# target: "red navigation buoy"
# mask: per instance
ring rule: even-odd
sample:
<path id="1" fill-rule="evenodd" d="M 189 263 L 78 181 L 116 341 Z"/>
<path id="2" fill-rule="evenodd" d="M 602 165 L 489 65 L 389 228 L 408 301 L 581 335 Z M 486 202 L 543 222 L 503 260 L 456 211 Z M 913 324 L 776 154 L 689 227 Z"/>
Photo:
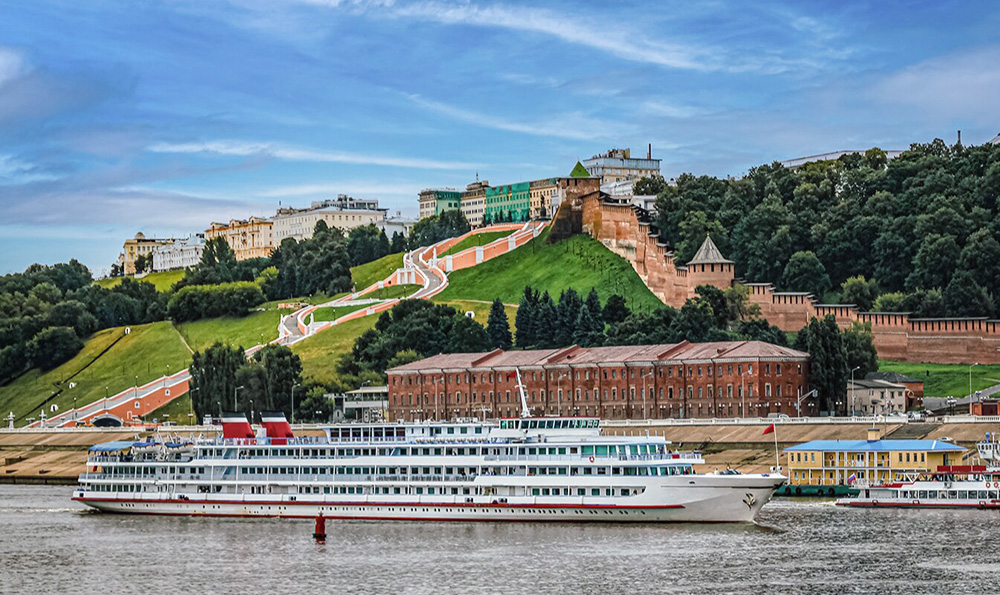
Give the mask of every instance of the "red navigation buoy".
<path id="1" fill-rule="evenodd" d="M 316 540 L 325 540 L 326 536 L 326 524 L 325 519 L 321 513 L 315 520 L 315 526 L 313 536 Z"/>

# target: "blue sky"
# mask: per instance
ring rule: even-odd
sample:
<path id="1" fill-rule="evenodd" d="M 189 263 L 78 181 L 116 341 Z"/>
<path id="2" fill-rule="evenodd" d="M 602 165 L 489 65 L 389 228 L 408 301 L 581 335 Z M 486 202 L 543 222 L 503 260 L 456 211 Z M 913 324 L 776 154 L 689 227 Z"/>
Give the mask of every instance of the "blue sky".
<path id="1" fill-rule="evenodd" d="M 980 144 L 1000 133 L 1000 7 L 990 2 L 762 3 L 738 2 L 354 2 L 331 0 L 276 1 L 66 2 L 0 0 L 0 274 L 76 257 L 101 275 L 117 256 L 123 240 L 140 230 L 148 235 L 181 235 L 202 230 L 213 220 L 272 214 L 279 203 L 298 206 L 340 193 L 379 198 L 385 206 L 415 216 L 417 191 L 428 186 L 463 186 L 478 175 L 496 184 L 569 173 L 575 161 L 617 146 L 643 152 L 650 142 L 667 178 L 682 173 L 737 175 L 760 163 L 847 148 L 899 148 L 940 137 L 952 143 L 959 128 L 966 144 Z"/>

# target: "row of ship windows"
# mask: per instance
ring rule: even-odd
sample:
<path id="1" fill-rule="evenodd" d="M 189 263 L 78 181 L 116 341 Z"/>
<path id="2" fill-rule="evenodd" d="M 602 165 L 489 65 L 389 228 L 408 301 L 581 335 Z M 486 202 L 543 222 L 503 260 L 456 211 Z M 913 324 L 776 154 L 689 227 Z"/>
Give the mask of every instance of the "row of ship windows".
<path id="1" fill-rule="evenodd" d="M 911 453 L 896 452 L 898 462 L 915 462 L 926 463 L 926 452 L 919 452 L 919 460 L 916 452 Z M 852 454 L 843 453 L 840 459 L 845 464 L 851 464 L 862 465 L 866 464 L 868 458 L 866 454 L 850 453 Z M 790 453 L 790 462 L 816 462 L 816 452 L 810 452 L 806 453 L 798 452 Z M 879 463 L 884 463 L 886 459 L 885 453 L 878 453 Z M 891 453 L 887 456 L 891 459 Z"/>
<path id="2" fill-rule="evenodd" d="M 621 476 L 665 476 L 690 474 L 694 471 L 690 465 L 650 466 L 619 466 L 547 467 L 543 466 L 505 467 L 484 470 L 474 467 L 273 467 L 238 467 L 240 475 L 276 475 L 298 476 L 302 475 L 325 476 L 363 476 L 368 479 L 388 479 L 380 476 L 388 476 L 392 480 L 419 475 L 443 480 L 448 477 L 470 478 L 482 474 L 516 476 L 526 474 L 530 476 L 602 475 Z M 107 477 L 140 477 L 154 475 L 148 468 L 120 468 L 101 474 Z M 205 467 L 186 469 L 179 467 L 163 467 L 166 475 L 184 474 L 190 476 L 203 476 L 207 473 Z"/>
<path id="3" fill-rule="evenodd" d="M 899 498 L 910 499 L 967 499 L 996 500 L 999 493 L 995 490 L 986 491 L 982 490 L 901 490 Z"/>
<path id="4" fill-rule="evenodd" d="M 420 495 L 472 495 L 472 490 L 468 488 L 451 488 L 417 487 L 413 488 L 397 487 L 392 488 L 384 487 L 351 486 L 319 487 L 303 486 L 298 489 L 300 494 L 374 495 L 403 495 L 407 494 Z M 628 496 L 637 495 L 645 489 L 640 487 L 618 488 L 564 488 L 560 487 L 542 488 L 531 488 L 531 496 Z"/>

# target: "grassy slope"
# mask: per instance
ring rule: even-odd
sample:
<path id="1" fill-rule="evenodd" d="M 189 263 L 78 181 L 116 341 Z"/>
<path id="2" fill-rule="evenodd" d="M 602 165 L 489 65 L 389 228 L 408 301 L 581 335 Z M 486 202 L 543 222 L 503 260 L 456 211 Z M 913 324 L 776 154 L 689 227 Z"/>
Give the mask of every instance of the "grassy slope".
<path id="1" fill-rule="evenodd" d="M 388 299 L 408 297 L 420 289 L 421 285 L 409 284 L 402 285 L 393 285 L 376 290 L 363 296 L 363 299 L 369 298 L 380 299 Z"/>
<path id="2" fill-rule="evenodd" d="M 969 366 L 960 364 L 946 364 L 914 363 L 879 360 L 879 370 L 887 372 L 899 372 L 924 382 L 925 396 L 940 397 L 952 396 L 959 397 L 966 396 L 969 392 Z M 972 390 L 981 390 L 1000 383 L 1000 365 L 978 365 L 972 367 Z"/>
<path id="3" fill-rule="evenodd" d="M 461 241 L 446 251 L 438 255 L 439 258 L 448 255 L 457 253 L 472 247 L 485 245 L 497 239 L 511 235 L 513 231 L 502 231 L 486 232 L 470 236 Z"/>
<path id="4" fill-rule="evenodd" d="M 474 313 L 474 320 L 485 326 L 488 320 L 491 304 L 483 301 L 454 300 L 450 301 L 441 301 L 435 298 L 433 301 L 443 304 L 452 306 L 461 313 L 465 313 L 471 311 Z M 517 306 L 505 305 L 505 310 L 512 333 L 515 333 L 514 323 L 517 310 Z"/>
<path id="5" fill-rule="evenodd" d="M 355 285 L 355 289 L 359 291 L 378 281 L 382 280 L 389 275 L 402 266 L 403 252 L 391 254 L 371 262 L 351 268 L 352 279 Z"/>
<path id="6" fill-rule="evenodd" d="M 160 423 L 167 421 L 171 421 L 179 425 L 190 425 L 196 423 L 196 419 L 193 416 L 189 417 L 188 414 L 193 412 L 190 394 L 186 393 L 146 415 L 145 418 L 149 422 L 155 419 Z"/>
<path id="7" fill-rule="evenodd" d="M 302 360 L 303 370 L 303 378 L 325 382 L 331 382 L 336 376 L 336 365 L 341 355 L 350 351 L 356 338 L 375 324 L 378 316 L 369 316 L 346 322 L 323 331 L 308 339 L 301 341 L 293 346 L 293 351 L 299 355 Z"/>
<path id="8" fill-rule="evenodd" d="M 328 321 L 333 321 L 340 317 L 357 310 L 368 307 L 368 305 L 350 305 L 352 306 L 347 306 L 320 308 L 314 311 L 313 318 L 315 322 Z"/>
<path id="9" fill-rule="evenodd" d="M 275 309 L 269 309 L 263 312 L 254 312 L 244 317 L 223 317 L 211 319 L 205 319 L 177 324 L 177 328 L 192 349 L 197 351 L 206 349 L 216 342 L 247 348 L 275 339 L 277 335 L 277 326 L 282 312 Z"/>
<path id="10" fill-rule="evenodd" d="M 190 355 L 176 331 L 168 321 L 151 324 L 133 326 L 130 333 L 114 345 L 109 351 L 80 373 L 73 376 L 124 332 L 121 327 L 102 330 L 89 338 L 83 350 L 68 362 L 48 372 L 33 369 L 11 383 L 0 388 L 0 411 L 12 411 L 19 419 L 29 415 L 37 417 L 42 403 L 62 387 L 62 393 L 47 404 L 55 403 L 62 410 L 73 406 L 73 396 L 77 398 L 76 405 L 81 406 L 105 396 L 105 386 L 111 395 L 134 385 L 137 375 L 139 385 L 162 376 L 169 366 L 172 373 L 184 368 L 190 363 Z M 76 386 L 70 390 L 67 383 L 71 376 Z"/>
<path id="11" fill-rule="evenodd" d="M 578 235 L 554 244 L 546 244 L 547 232 L 514 251 L 474 267 L 449 274 L 449 286 L 437 297 L 442 301 L 461 299 L 492 301 L 497 296 L 506 303 L 518 303 L 527 284 L 540 291 L 547 290 L 556 300 L 563 289 L 573 288 L 585 298 L 592 287 L 596 288 L 602 302 L 616 292 L 626 298 L 631 309 L 649 309 L 662 307 L 662 303 L 651 293 L 628 263 L 588 236 Z"/>
<path id="12" fill-rule="evenodd" d="M 157 291 L 163 292 L 167 291 L 177 282 L 182 279 L 185 273 L 184 269 L 173 270 L 151 273 L 138 280 L 151 283 L 156 287 Z M 100 286 L 109 289 L 116 286 L 121 283 L 122 277 L 116 277 L 97 280 L 95 283 Z"/>

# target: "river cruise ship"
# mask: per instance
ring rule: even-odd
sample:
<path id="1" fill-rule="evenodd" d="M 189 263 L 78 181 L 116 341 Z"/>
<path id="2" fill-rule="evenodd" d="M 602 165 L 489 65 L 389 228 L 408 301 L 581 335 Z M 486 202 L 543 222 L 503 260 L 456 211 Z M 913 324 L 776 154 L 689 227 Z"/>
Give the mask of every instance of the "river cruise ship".
<path id="1" fill-rule="evenodd" d="M 210 439 L 112 442 L 93 446 L 73 499 L 106 512 L 182 515 L 360 519 L 485 521 L 750 522 L 786 478 L 777 474 L 695 473 L 693 466 L 704 462 L 699 454 L 674 451 L 663 437 L 603 436 L 596 418 L 566 417 L 514 418 L 490 422 L 477 421 L 330 425 L 324 428 L 324 437 L 294 437 L 282 414 L 264 414 L 260 435 L 255 434 L 243 414 L 223 416 L 223 437 Z"/>

